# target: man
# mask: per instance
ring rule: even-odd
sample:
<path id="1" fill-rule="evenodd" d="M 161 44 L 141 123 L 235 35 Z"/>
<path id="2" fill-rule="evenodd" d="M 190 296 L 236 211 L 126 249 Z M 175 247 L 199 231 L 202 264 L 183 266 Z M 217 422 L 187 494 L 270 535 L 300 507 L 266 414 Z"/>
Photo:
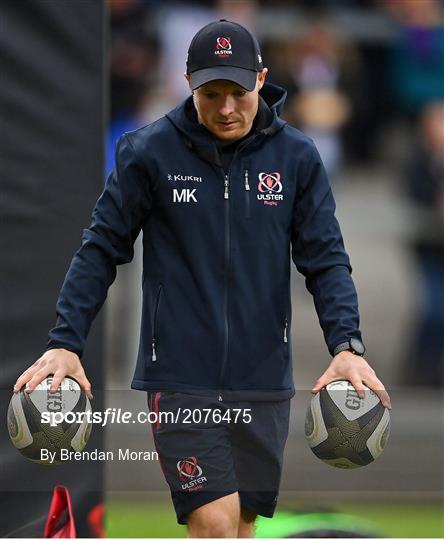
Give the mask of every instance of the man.
<path id="1" fill-rule="evenodd" d="M 147 391 L 149 407 L 155 412 L 190 410 L 194 421 L 188 424 L 183 415 L 177 423 L 158 422 L 152 431 L 179 522 L 188 524 L 190 537 L 251 537 L 257 514 L 272 517 L 277 500 L 284 447 L 288 432 L 290 399 L 294 394 L 291 354 L 290 246 L 297 269 L 305 275 L 333 361 L 311 390 L 315 393 L 334 379 L 349 379 L 362 398 L 364 382 L 390 407 L 389 396 L 363 356 L 356 294 L 338 223 L 334 216 L 334 201 L 321 161 L 312 141 L 278 117 L 286 95 L 284 90 L 267 82 L 257 41 L 244 27 L 221 19 L 202 28 L 191 41 L 185 75 L 193 95 L 159 121 L 121 137 L 116 154 L 116 168 L 97 203 L 89 229 L 84 231 L 82 246 L 73 259 L 57 304 L 58 319 L 44 355 L 17 379 L 15 391 L 28 382 L 28 393 L 49 373 L 54 373 L 52 391 L 66 375 L 74 376 L 91 397 L 91 387 L 80 361 L 90 324 L 104 302 L 107 290 L 115 277 L 115 266 L 132 260 L 134 241 L 142 229 L 144 249 L 143 303 L 140 350 L 132 388 Z"/>

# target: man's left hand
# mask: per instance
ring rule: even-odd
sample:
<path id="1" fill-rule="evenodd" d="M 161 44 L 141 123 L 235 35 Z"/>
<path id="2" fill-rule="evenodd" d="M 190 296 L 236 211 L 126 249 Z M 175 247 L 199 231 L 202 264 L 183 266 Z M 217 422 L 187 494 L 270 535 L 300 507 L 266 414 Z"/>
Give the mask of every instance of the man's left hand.
<path id="1" fill-rule="evenodd" d="M 377 377 L 375 372 L 363 357 L 354 354 L 349 351 L 343 351 L 335 356 L 332 360 L 328 368 L 316 382 L 311 391 L 314 395 L 330 383 L 337 380 L 349 380 L 362 400 L 365 396 L 364 384 L 378 395 L 384 407 L 392 409 L 390 398 L 383 384 Z"/>

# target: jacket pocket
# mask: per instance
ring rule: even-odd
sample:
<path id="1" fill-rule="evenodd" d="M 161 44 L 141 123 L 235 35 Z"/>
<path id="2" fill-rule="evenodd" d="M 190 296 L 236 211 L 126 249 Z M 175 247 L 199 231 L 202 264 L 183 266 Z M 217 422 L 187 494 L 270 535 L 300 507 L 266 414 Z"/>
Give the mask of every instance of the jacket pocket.
<path id="1" fill-rule="evenodd" d="M 161 299 L 163 287 L 163 285 L 159 284 L 155 300 L 153 311 L 153 315 L 152 320 L 153 320 L 152 343 L 152 358 L 151 358 L 153 362 L 157 361 L 156 348 L 158 337 L 158 318 Z"/>

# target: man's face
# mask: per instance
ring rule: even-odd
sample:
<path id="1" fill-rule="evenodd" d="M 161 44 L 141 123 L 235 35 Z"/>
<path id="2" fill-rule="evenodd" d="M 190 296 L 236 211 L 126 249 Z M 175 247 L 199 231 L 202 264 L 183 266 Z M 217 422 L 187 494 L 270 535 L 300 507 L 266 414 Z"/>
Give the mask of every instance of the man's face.
<path id="1" fill-rule="evenodd" d="M 265 67 L 258 75 L 255 89 L 249 92 L 235 83 L 225 80 L 218 80 L 210 82 L 196 89 L 193 94 L 195 107 L 197 111 L 199 122 L 205 126 L 215 137 L 224 142 L 233 142 L 245 136 L 250 130 L 258 109 L 258 94 L 265 81 L 267 70 Z"/>

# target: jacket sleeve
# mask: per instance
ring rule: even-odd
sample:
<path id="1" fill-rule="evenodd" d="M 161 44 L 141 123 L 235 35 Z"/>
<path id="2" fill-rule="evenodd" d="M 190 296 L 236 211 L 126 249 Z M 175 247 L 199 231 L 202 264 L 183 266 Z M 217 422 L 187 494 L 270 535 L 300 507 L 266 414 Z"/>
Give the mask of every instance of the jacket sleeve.
<path id="1" fill-rule="evenodd" d="M 133 145 L 126 134 L 118 142 L 116 153 L 116 168 L 109 177 L 93 211 L 91 224 L 83 233 L 81 247 L 75 254 L 65 278 L 56 306 L 57 318 L 56 326 L 50 331 L 46 349 L 63 348 L 82 355 L 91 324 L 105 301 L 108 289 L 116 277 L 116 266 L 131 261 L 134 254 L 133 245 L 151 210 L 151 196 L 147 171 L 138 160 Z"/>
<path id="2" fill-rule="evenodd" d="M 344 245 L 339 225 L 335 217 L 335 203 L 326 172 L 316 149 L 312 143 L 303 163 L 301 170 L 295 202 L 292 229 L 292 258 L 297 268 L 306 278 L 306 287 L 313 297 L 316 310 L 328 349 L 332 355 L 336 346 L 352 337 L 361 339 L 359 328 L 359 314 L 356 290 L 351 275 L 351 267 Z"/>

